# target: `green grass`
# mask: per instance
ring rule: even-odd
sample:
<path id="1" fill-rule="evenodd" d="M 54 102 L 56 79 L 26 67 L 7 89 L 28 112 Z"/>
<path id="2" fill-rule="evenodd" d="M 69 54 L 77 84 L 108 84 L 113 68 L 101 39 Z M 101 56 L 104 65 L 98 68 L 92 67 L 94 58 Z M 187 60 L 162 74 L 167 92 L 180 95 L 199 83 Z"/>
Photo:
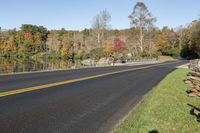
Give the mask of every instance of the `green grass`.
<path id="1" fill-rule="evenodd" d="M 158 59 L 162 61 L 169 60 L 175 60 L 173 57 L 169 56 L 159 56 L 159 58 Z"/>
<path id="2" fill-rule="evenodd" d="M 185 91 L 190 87 L 183 82 L 185 78 L 188 71 L 187 69 L 177 69 L 166 77 L 166 78 L 157 85 L 154 90 L 150 92 L 150 94 L 146 97 L 142 103 L 138 105 L 125 121 L 120 124 L 113 132 L 116 133 L 149 133 L 154 130 L 158 132 L 152 132 L 153 133 L 200 133 L 200 123 L 197 122 L 195 117 L 189 114 L 191 109 L 187 104 L 191 104 L 199 107 L 199 98 L 194 98 L 188 97 Z"/>

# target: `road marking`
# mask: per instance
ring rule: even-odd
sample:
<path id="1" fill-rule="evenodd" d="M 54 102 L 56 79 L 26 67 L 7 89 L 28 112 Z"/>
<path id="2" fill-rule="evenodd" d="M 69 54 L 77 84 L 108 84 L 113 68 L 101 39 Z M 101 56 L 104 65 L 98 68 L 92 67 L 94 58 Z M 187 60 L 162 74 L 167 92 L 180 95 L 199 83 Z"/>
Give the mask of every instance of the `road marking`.
<path id="1" fill-rule="evenodd" d="M 9 91 L 3 92 L 0 93 L 0 97 L 4 97 L 6 96 L 18 94 L 32 91 L 39 90 L 51 87 L 67 84 L 73 83 L 86 80 L 92 79 L 100 77 L 102 77 L 110 75 L 117 74 L 125 72 L 133 71 L 138 70 L 149 68 L 155 67 L 156 66 L 160 66 L 164 65 L 178 63 L 176 62 L 172 62 L 170 63 L 166 63 L 153 65 L 147 66 L 136 68 L 128 69 L 119 71 L 104 73 L 105 74 L 100 74 L 92 76 L 91 76 L 80 78 L 69 80 L 58 82 L 47 84 L 42 85 L 38 86 L 31 87 L 20 89 L 13 90 Z"/>

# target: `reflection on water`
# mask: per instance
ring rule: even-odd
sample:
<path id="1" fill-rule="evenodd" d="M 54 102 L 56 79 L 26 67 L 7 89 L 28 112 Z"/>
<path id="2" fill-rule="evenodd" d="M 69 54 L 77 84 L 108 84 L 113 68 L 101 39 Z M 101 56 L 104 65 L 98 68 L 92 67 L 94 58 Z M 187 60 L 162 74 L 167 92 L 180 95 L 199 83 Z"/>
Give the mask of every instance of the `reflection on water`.
<path id="1" fill-rule="evenodd" d="M 58 60 L 46 60 L 46 61 L 41 59 L 37 60 L 29 59 L 10 59 L 0 58 L 0 74 L 12 73 L 21 72 L 39 71 L 46 70 L 51 70 L 66 69 L 70 68 L 74 66 L 79 67 L 81 67 L 81 65 L 80 61 L 76 61 L 76 63 L 74 64 L 70 61 L 62 60 L 56 59 Z"/>

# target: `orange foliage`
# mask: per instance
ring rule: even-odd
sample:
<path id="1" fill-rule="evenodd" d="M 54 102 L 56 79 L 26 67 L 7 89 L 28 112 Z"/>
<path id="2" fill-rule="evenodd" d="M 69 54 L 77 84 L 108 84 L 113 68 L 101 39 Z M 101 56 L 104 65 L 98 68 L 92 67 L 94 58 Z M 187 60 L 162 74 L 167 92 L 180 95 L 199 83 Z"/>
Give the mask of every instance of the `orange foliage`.
<path id="1" fill-rule="evenodd" d="M 168 32 L 165 31 L 163 32 L 159 35 L 158 35 L 156 43 L 156 47 L 159 51 L 160 50 L 164 48 L 168 45 L 169 39 Z"/>
<path id="2" fill-rule="evenodd" d="M 12 36 L 10 36 L 7 42 L 4 46 L 4 49 L 7 51 L 11 51 L 13 47 L 14 41 L 14 37 Z"/>
<path id="3" fill-rule="evenodd" d="M 33 35 L 29 32 L 25 32 L 27 33 L 24 33 L 24 39 L 30 41 L 33 39 Z"/>

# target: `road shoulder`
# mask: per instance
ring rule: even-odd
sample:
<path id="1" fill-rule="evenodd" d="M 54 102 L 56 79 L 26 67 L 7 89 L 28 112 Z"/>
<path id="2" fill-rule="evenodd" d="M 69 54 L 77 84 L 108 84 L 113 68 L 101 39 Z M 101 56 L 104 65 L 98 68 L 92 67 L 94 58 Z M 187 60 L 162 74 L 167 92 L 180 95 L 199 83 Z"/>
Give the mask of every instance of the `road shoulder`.
<path id="1" fill-rule="evenodd" d="M 180 68 L 176 70 L 170 74 L 154 88 L 144 100 L 136 107 L 134 109 L 129 115 L 113 132 L 116 133 L 125 133 L 123 132 L 130 133 L 134 132 L 141 133 L 149 133 L 153 132 L 157 133 L 162 132 L 168 133 L 185 132 L 200 132 L 200 125 L 196 121 L 194 117 L 189 114 L 190 108 L 186 103 L 194 104 L 198 104 L 198 99 L 192 99 L 188 97 L 185 93 L 188 87 L 183 81 L 186 76 L 187 71 L 189 70 Z"/>

